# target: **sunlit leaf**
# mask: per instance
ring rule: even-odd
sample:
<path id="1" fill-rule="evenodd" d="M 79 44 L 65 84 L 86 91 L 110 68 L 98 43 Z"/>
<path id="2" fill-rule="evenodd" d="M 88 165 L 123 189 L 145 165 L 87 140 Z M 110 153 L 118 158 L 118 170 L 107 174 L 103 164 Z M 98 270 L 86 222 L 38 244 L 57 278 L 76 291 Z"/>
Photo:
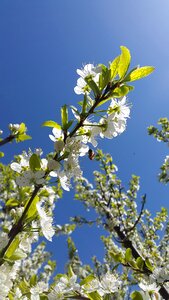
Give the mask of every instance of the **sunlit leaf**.
<path id="1" fill-rule="evenodd" d="M 111 80 L 113 80 L 116 76 L 118 72 L 118 67 L 120 59 L 120 56 L 117 57 L 112 61 L 110 65 L 111 75 Z"/>
<path id="2" fill-rule="evenodd" d="M 16 137 L 16 142 L 21 142 L 27 140 L 32 139 L 32 137 L 26 134 L 21 134 Z"/>
<path id="3" fill-rule="evenodd" d="M 12 241 L 5 254 L 5 258 L 11 259 L 10 258 L 14 253 L 15 251 L 18 247 L 20 242 L 19 237 L 14 237 L 16 238 Z"/>
<path id="4" fill-rule="evenodd" d="M 133 81 L 138 80 L 145 77 L 149 75 L 154 71 L 154 67 L 150 66 L 143 66 L 145 67 L 138 68 L 129 74 L 130 75 L 125 78 L 125 82 L 129 81 L 129 82 Z"/>
<path id="5" fill-rule="evenodd" d="M 121 47 L 121 51 L 120 60 L 118 66 L 118 73 L 121 80 L 126 74 L 128 70 L 130 63 L 131 57 L 130 52 L 127 47 L 121 46 L 120 49 Z"/>
<path id="6" fill-rule="evenodd" d="M 55 128 L 60 129 L 61 129 L 61 126 L 57 123 L 55 121 L 49 120 L 50 121 L 45 121 L 42 125 L 42 126 Z"/>
<path id="7" fill-rule="evenodd" d="M 26 219 L 30 219 L 31 218 L 35 215 L 37 211 L 36 204 L 38 203 L 39 199 L 39 197 L 37 196 L 35 197 L 34 197 L 33 201 L 30 206 L 28 210 L 26 215 Z"/>

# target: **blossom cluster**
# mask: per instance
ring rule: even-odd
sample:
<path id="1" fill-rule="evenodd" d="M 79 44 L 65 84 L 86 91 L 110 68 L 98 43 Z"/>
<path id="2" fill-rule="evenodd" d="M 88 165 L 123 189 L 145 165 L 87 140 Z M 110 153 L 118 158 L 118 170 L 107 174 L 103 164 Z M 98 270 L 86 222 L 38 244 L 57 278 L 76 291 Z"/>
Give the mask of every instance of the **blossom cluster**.
<path id="1" fill-rule="evenodd" d="M 105 295 L 109 295 L 115 293 L 117 293 L 121 285 L 121 281 L 114 276 L 113 274 L 107 273 L 100 280 L 97 278 L 89 279 L 91 280 L 86 281 L 86 283 L 80 284 L 77 282 L 77 276 L 75 275 L 69 278 L 66 276 L 60 277 L 55 286 L 53 286 L 52 291 L 49 293 L 48 298 L 50 300 L 61 299 L 61 300 L 65 298 L 67 296 L 80 295 L 86 297 L 92 292 L 96 292 L 102 297 Z"/>

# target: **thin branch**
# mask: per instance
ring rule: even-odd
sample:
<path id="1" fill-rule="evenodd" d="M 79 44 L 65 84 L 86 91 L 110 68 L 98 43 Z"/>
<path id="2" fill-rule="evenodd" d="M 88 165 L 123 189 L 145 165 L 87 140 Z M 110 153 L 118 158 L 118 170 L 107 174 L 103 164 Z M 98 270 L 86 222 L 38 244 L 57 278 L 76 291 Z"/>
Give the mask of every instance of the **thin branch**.
<path id="1" fill-rule="evenodd" d="M 132 232 L 130 231 L 134 230 L 135 226 L 136 227 L 140 220 L 143 213 L 144 208 L 146 201 L 146 193 L 143 197 L 142 205 L 141 208 L 140 213 L 137 219 L 132 227 L 127 229 L 126 232 L 130 232 L 128 231 Z"/>
<path id="2" fill-rule="evenodd" d="M 0 141 L 0 146 L 2 146 L 10 142 L 14 139 L 15 139 L 16 136 L 14 135 L 10 135 L 4 139 Z"/>

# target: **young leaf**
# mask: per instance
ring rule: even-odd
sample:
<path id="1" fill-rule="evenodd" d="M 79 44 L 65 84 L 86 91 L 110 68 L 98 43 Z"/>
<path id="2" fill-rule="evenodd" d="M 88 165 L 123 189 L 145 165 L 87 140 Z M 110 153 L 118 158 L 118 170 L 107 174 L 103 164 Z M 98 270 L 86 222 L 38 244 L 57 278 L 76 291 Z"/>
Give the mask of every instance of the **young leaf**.
<path id="1" fill-rule="evenodd" d="M 0 158 L 4 157 L 4 152 L 0 152 Z"/>
<path id="2" fill-rule="evenodd" d="M 116 57 L 111 63 L 110 66 L 111 76 L 111 80 L 113 80 L 116 76 L 118 72 L 118 67 L 120 59 L 120 56 Z"/>
<path id="3" fill-rule="evenodd" d="M 89 283 L 94 279 L 95 279 L 94 275 L 91 274 L 89 275 L 83 279 L 80 283 L 81 286 Z"/>
<path id="4" fill-rule="evenodd" d="M 15 238 L 10 245 L 7 250 L 5 254 L 5 258 L 11 259 L 9 258 L 14 254 L 15 250 L 18 248 L 20 242 L 19 237 L 15 237 Z"/>
<path id="5" fill-rule="evenodd" d="M 124 77 L 128 70 L 130 63 L 131 57 L 130 52 L 127 47 L 121 46 L 120 49 L 121 47 L 121 52 L 122 52 L 120 56 L 120 60 L 118 66 L 118 72 L 120 79 L 124 78 Z"/>
<path id="6" fill-rule="evenodd" d="M 125 82 L 129 81 L 129 82 L 133 81 L 138 80 L 145 77 L 149 75 L 154 71 L 154 67 L 150 66 L 143 66 L 145 67 L 138 68 L 132 72 L 126 77 Z"/>
<path id="7" fill-rule="evenodd" d="M 12 261 L 20 260 L 26 258 L 27 256 L 27 254 L 20 249 L 16 249 L 14 253 L 11 255 L 9 259 Z"/>
<path id="8" fill-rule="evenodd" d="M 67 124 L 65 129 L 68 130 L 71 126 L 73 124 L 74 120 L 69 120 L 69 122 Z"/>
<path id="9" fill-rule="evenodd" d="M 147 259 L 146 258 L 145 263 L 148 269 L 152 272 L 154 268 L 153 267 L 149 260 Z"/>
<path id="10" fill-rule="evenodd" d="M 102 72 L 99 77 L 99 86 L 100 90 L 103 90 L 108 83 L 110 82 L 111 78 L 111 70 L 106 67 L 103 65 L 102 66 Z"/>
<path id="11" fill-rule="evenodd" d="M 61 111 L 61 116 L 62 126 L 63 130 L 65 130 L 68 122 L 68 112 L 67 105 L 63 105 L 65 106 L 62 106 Z"/>
<path id="12" fill-rule="evenodd" d="M 37 211 L 36 204 L 38 203 L 39 199 L 39 198 L 40 197 L 36 196 L 33 201 L 28 210 L 28 211 L 26 215 L 26 219 L 32 218 Z"/>
<path id="13" fill-rule="evenodd" d="M 6 206 L 8 206 L 12 207 L 17 206 L 19 205 L 19 201 L 15 198 L 10 198 L 6 201 L 5 205 L 6 203 Z"/>
<path id="14" fill-rule="evenodd" d="M 141 294 L 137 291 L 133 291 L 135 292 L 131 292 L 133 293 L 130 295 L 132 300 L 143 300 L 143 298 Z"/>
<path id="15" fill-rule="evenodd" d="M 132 259 L 132 252 L 131 248 L 127 248 L 125 254 L 125 258 L 126 262 L 130 262 Z"/>
<path id="16" fill-rule="evenodd" d="M 49 120 L 50 121 L 45 121 L 42 125 L 42 126 L 51 127 L 59 129 L 61 129 L 61 126 L 57 123 L 55 121 Z"/>
<path id="17" fill-rule="evenodd" d="M 96 97 L 100 95 L 101 95 L 101 93 L 98 86 L 97 85 L 93 80 L 90 75 L 86 77 L 85 76 L 85 80 L 88 85 L 94 93 L 94 94 Z"/>
<path id="18" fill-rule="evenodd" d="M 32 139 L 32 137 L 28 135 L 24 134 L 19 134 L 16 138 L 16 142 L 21 142 L 27 140 Z"/>
<path id="19" fill-rule="evenodd" d="M 88 294 L 88 298 L 91 300 L 102 300 L 103 299 L 97 291 L 93 292 L 92 292 Z"/>
<path id="20" fill-rule="evenodd" d="M 21 134 L 25 133 L 26 131 L 26 127 L 25 123 L 21 123 L 19 126 L 19 128 L 18 133 Z"/>
<path id="21" fill-rule="evenodd" d="M 137 267 L 141 270 L 143 269 L 144 263 L 143 259 L 140 257 L 139 256 L 136 260 Z"/>
<path id="22" fill-rule="evenodd" d="M 35 154 L 32 154 L 29 160 L 29 164 L 32 171 L 34 171 L 40 169 L 41 165 L 40 163 L 40 159 L 38 155 L 34 153 Z"/>
<path id="23" fill-rule="evenodd" d="M 85 93 L 83 102 L 82 107 L 82 114 L 85 114 L 86 113 L 87 105 L 87 96 Z"/>
<path id="24" fill-rule="evenodd" d="M 123 85 L 122 86 L 115 89 L 112 94 L 114 97 L 122 97 L 128 94 L 133 88 L 131 86 Z"/>
<path id="25" fill-rule="evenodd" d="M 37 283 L 37 275 L 35 274 L 31 276 L 30 280 L 30 284 L 31 286 L 35 286 Z"/>

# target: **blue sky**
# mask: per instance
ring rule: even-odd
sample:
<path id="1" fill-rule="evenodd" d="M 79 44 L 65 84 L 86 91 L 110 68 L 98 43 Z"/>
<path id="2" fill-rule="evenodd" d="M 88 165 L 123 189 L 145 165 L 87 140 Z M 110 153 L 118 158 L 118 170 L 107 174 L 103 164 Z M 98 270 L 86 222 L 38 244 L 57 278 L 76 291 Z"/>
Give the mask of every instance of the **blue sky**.
<path id="1" fill-rule="evenodd" d="M 120 45 L 125 45 L 130 49 L 132 57 L 132 65 L 153 65 L 157 69 L 150 77 L 136 83 L 135 89 L 129 96 L 129 100 L 132 104 L 131 118 L 128 123 L 127 131 L 119 137 L 113 140 L 100 141 L 99 147 L 111 153 L 119 169 L 119 175 L 127 185 L 132 173 L 141 176 L 141 194 L 147 193 L 148 207 L 155 211 L 162 206 L 168 206 L 168 187 L 158 183 L 157 178 L 159 168 L 168 152 L 168 148 L 147 135 L 147 126 L 156 124 L 159 118 L 168 116 L 169 103 L 168 94 L 169 70 L 169 20 L 168 16 L 169 4 L 166 0 L 119 1 L 107 0 L 64 0 L 60 1 L 54 0 L 9 0 L 0 2 L 0 82 L 1 116 L 0 128 L 7 132 L 6 128 L 9 123 L 25 122 L 33 139 L 23 144 L 14 144 L 5 146 L 6 156 L 5 161 L 9 162 L 14 154 L 18 154 L 24 149 L 40 147 L 47 153 L 52 150 L 53 145 L 48 136 L 50 129 L 40 127 L 45 120 L 53 119 L 60 123 L 60 107 L 65 103 L 75 105 L 80 100 L 80 96 L 75 95 L 73 89 L 77 81 L 76 69 L 81 67 L 82 63 L 102 63 L 106 64 L 118 54 Z M 84 228 L 78 230 L 74 237 L 84 261 L 89 262 L 97 246 L 99 257 L 103 251 L 100 243 L 97 229 L 87 229 L 87 234 Z M 72 201 L 73 192 L 64 194 L 64 199 L 59 202 L 55 217 L 56 223 L 68 220 L 69 216 L 83 211 L 81 205 Z M 65 238 L 54 239 L 53 244 L 48 247 L 54 251 L 58 261 L 58 269 L 63 270 L 63 263 L 66 256 Z M 89 162 L 87 158 L 82 163 L 86 175 L 88 175 Z"/>

